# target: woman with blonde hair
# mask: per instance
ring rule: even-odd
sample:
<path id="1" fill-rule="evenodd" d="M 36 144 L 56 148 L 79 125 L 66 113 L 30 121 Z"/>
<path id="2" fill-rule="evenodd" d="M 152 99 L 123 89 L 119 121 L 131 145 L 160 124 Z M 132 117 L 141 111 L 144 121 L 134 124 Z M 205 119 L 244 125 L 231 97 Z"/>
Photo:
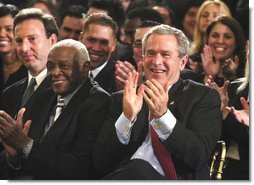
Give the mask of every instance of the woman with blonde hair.
<path id="1" fill-rule="evenodd" d="M 227 16 L 232 17 L 231 13 L 228 7 L 225 3 L 220 0 L 205 0 L 199 8 L 197 15 L 197 21 L 196 26 L 194 32 L 193 42 L 191 46 L 190 51 L 191 58 L 193 62 L 199 62 L 201 61 L 200 57 L 194 57 L 199 55 L 202 51 L 203 47 L 205 44 L 207 39 L 206 36 L 206 30 L 213 20 L 214 20 L 219 16 L 223 15 Z"/>

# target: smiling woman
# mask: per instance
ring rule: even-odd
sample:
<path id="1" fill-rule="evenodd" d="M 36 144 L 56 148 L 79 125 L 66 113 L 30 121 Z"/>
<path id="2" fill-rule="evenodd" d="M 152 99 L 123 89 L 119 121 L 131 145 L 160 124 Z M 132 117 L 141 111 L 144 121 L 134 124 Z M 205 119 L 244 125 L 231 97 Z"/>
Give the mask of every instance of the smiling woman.
<path id="1" fill-rule="evenodd" d="M 0 92 L 6 87 L 25 77 L 27 73 L 26 69 L 17 58 L 16 56 L 15 49 L 15 42 L 13 34 L 13 22 L 14 16 L 19 12 L 18 8 L 13 5 L 8 4 L 0 7 Z"/>

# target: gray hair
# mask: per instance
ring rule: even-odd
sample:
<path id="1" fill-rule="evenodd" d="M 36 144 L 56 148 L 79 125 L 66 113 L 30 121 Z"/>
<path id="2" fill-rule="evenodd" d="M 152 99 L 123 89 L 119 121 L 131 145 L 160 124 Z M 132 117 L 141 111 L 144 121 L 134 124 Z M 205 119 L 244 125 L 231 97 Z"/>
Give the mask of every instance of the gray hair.
<path id="1" fill-rule="evenodd" d="M 62 47 L 70 47 L 75 49 L 77 53 L 76 52 L 75 57 L 78 57 L 82 63 L 83 65 L 86 61 L 90 61 L 89 54 L 85 45 L 82 43 L 78 41 L 71 39 L 65 39 L 60 41 L 59 41 L 55 44 L 53 46 L 50 51 L 54 50 L 55 48 Z"/>
<path id="2" fill-rule="evenodd" d="M 160 24 L 162 25 L 155 26 L 146 33 L 142 41 L 142 52 L 143 56 L 144 56 L 146 48 L 147 42 L 150 36 L 154 34 L 161 35 L 171 35 L 175 36 L 176 39 L 178 44 L 178 48 L 176 48 L 178 52 L 178 56 L 180 59 L 186 55 L 188 54 L 189 48 L 189 42 L 187 38 L 184 33 L 180 30 L 176 28 L 164 24 Z"/>

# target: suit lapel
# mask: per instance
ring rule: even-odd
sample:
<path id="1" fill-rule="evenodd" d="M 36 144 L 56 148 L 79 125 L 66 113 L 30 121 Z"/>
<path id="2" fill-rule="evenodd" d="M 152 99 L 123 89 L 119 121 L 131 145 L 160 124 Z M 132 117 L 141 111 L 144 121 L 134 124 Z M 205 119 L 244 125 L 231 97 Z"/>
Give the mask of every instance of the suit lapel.
<path id="1" fill-rule="evenodd" d="M 74 121 L 74 122 L 71 121 L 75 115 L 75 113 L 79 112 L 78 110 L 81 106 L 86 98 L 87 98 L 92 85 L 89 80 L 86 80 L 86 81 L 75 94 L 67 105 L 62 112 L 59 117 L 53 125 L 49 130 L 42 141 L 42 143 L 44 143 L 48 145 L 49 146 L 55 146 L 60 140 L 66 129 L 66 127 L 70 124 L 74 124 L 72 125 L 74 128 L 76 123 L 78 123 Z"/>
<path id="2" fill-rule="evenodd" d="M 37 112 L 33 113 L 36 115 L 32 115 L 32 117 L 34 116 L 35 117 L 33 122 L 32 123 L 31 128 L 29 134 L 34 140 L 40 141 L 45 129 L 45 127 L 49 120 L 49 117 L 52 111 L 52 107 L 56 104 L 56 96 L 52 90 L 50 90 L 50 92 L 44 95 L 42 101 L 40 101 L 40 104 L 35 105 L 38 107 L 34 110 L 38 110 L 39 112 L 39 114 L 35 113 Z M 46 100 L 48 101 L 45 101 Z"/>

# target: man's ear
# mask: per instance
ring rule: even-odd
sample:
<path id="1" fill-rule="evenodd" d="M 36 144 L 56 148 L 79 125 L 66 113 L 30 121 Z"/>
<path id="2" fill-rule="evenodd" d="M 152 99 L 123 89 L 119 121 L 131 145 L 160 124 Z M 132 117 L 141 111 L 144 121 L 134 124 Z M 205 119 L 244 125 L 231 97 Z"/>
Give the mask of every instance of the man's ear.
<path id="1" fill-rule="evenodd" d="M 56 34 L 52 34 L 49 39 L 50 39 L 51 46 L 53 46 L 58 40 L 57 35 Z"/>
<path id="2" fill-rule="evenodd" d="M 85 74 L 86 78 L 89 74 L 89 71 L 91 66 L 91 62 L 90 61 L 86 61 L 83 66 L 82 69 L 83 74 Z"/>
<path id="3" fill-rule="evenodd" d="M 188 55 L 186 55 L 183 57 L 182 58 L 180 61 L 180 71 L 181 71 L 185 68 L 185 64 L 186 65 L 189 58 Z"/>

